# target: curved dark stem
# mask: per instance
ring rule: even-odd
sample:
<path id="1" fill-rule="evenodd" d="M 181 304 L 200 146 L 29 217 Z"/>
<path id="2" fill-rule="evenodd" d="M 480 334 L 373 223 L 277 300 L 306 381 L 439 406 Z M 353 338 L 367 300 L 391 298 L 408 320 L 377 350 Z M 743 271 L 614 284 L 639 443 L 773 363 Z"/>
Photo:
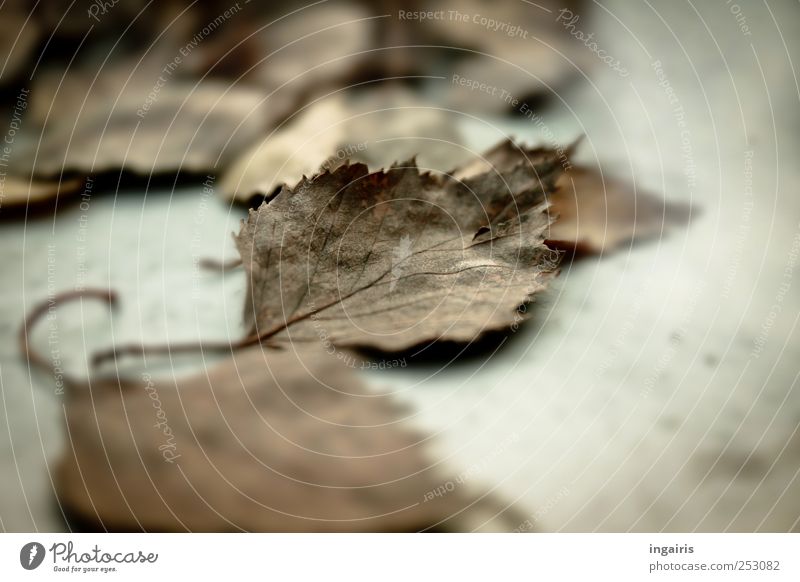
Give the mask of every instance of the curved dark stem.
<path id="1" fill-rule="evenodd" d="M 204 258 L 199 261 L 199 266 L 204 269 L 221 272 L 226 272 L 234 269 L 242 265 L 242 261 L 241 258 L 236 259 L 232 259 L 228 261 L 221 261 L 211 258 Z"/>
<path id="2" fill-rule="evenodd" d="M 247 336 L 237 341 L 193 342 L 187 343 L 151 345 L 135 344 L 113 348 L 95 354 L 92 359 L 92 365 L 97 366 L 108 360 L 117 358 L 123 355 L 136 355 L 141 356 L 149 354 L 162 355 L 176 352 L 181 353 L 202 351 L 231 352 L 235 350 L 259 344 L 263 344 L 268 347 L 282 349 L 279 344 L 264 344 L 265 341 L 285 330 L 296 323 L 312 318 L 321 312 L 353 296 L 378 282 L 391 271 L 388 270 L 379 277 L 361 288 L 353 289 L 348 293 L 312 310 L 298 314 L 264 331 Z"/>
<path id="3" fill-rule="evenodd" d="M 109 360 L 113 360 L 126 355 L 132 356 L 159 355 L 178 353 L 203 352 L 232 352 L 239 349 L 260 344 L 284 329 L 286 324 L 259 334 L 253 334 L 236 341 L 223 341 L 193 342 L 170 344 L 158 344 L 152 345 L 134 344 L 113 348 L 94 354 L 92 358 L 92 366 L 96 367 Z M 272 348 L 280 347 L 273 344 L 264 344 Z"/>
<path id="4" fill-rule="evenodd" d="M 172 344 L 160 344 L 148 345 L 134 344 L 112 348 L 94 354 L 92 358 L 92 366 L 96 367 L 109 360 L 115 360 L 120 357 L 127 356 L 161 355 L 179 353 L 201 352 L 205 351 L 214 352 L 231 352 L 237 349 L 261 343 L 267 337 L 264 333 L 264 337 L 257 335 L 249 336 L 237 341 L 192 342 Z"/>
<path id="5" fill-rule="evenodd" d="M 92 298 L 102 300 L 112 308 L 117 302 L 117 295 L 113 290 L 87 289 L 76 291 L 70 291 L 58 294 L 44 301 L 37 306 L 28 314 L 19 331 L 18 340 L 21 351 L 31 366 L 44 370 L 55 377 L 59 375 L 52 360 L 44 357 L 30 347 L 30 333 L 32 329 L 44 315 L 61 304 L 81 298 Z M 61 373 L 64 384 L 75 385 L 76 381 Z"/>

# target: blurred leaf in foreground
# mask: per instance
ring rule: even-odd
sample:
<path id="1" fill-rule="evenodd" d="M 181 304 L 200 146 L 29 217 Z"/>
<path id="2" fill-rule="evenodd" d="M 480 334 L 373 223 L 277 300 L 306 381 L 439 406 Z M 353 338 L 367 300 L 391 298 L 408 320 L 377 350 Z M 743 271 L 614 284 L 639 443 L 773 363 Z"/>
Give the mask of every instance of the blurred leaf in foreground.
<path id="1" fill-rule="evenodd" d="M 352 368 L 317 346 L 265 351 L 259 346 L 241 352 L 198 375 L 185 378 L 94 378 L 85 383 L 65 379 L 66 450 L 54 471 L 59 501 L 70 517 L 90 529 L 118 531 L 387 531 L 512 529 L 520 518 L 492 497 L 475 495 L 466 483 L 452 480 L 428 455 L 428 437 L 409 428 L 405 419 L 410 413 L 390 395 L 368 391 Z M 48 301 L 32 313 L 21 333 L 22 348 L 32 363 L 49 368 L 50 364 L 30 349 L 26 340 L 35 322 L 62 298 Z M 90 291 L 70 296 L 93 296 L 113 301 L 113 295 Z"/>

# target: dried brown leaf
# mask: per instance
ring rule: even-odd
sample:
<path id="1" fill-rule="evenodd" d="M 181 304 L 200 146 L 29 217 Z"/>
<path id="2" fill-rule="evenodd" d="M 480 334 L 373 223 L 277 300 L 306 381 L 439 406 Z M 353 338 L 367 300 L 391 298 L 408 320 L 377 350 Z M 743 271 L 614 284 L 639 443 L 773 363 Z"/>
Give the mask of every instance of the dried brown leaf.
<path id="1" fill-rule="evenodd" d="M 54 199 L 72 195 L 80 190 L 84 183 L 83 178 L 77 178 L 61 180 L 34 180 L 11 175 L 0 177 L 0 211 L 11 209 L 20 209 L 45 204 Z"/>
<path id="2" fill-rule="evenodd" d="M 114 530 L 181 531 L 415 531 L 447 522 L 476 500 L 457 491 L 444 496 L 425 495 L 444 483 L 425 452 L 424 439 L 401 423 L 406 413 L 390 396 L 368 392 L 351 369 L 319 350 L 263 352 L 258 346 L 242 352 L 204 374 L 176 381 L 131 380 L 93 381 L 90 387 L 72 387 L 66 406 L 68 446 L 56 472 L 59 498 L 66 508 L 90 524 Z"/>
<path id="3" fill-rule="evenodd" d="M 444 11 L 445 18 L 425 20 L 421 23 L 409 22 L 405 26 L 420 26 L 440 45 L 449 49 L 456 61 L 450 68 L 448 96 L 454 105 L 465 109 L 501 112 L 518 109 L 524 100 L 537 94 L 553 92 L 583 69 L 595 64 L 594 56 L 578 41 L 570 37 L 563 25 L 556 21 L 559 9 L 579 3 L 575 2 L 537 1 L 493 2 L 489 0 L 440 0 L 425 6 L 424 10 Z M 455 77 L 482 84 L 489 90 L 470 90 L 454 81 Z M 450 13 L 456 13 L 466 20 L 453 19 Z M 511 105 L 510 99 L 518 99 L 517 106 Z"/>
<path id="4" fill-rule="evenodd" d="M 424 529 L 511 529 L 522 520 L 512 508 L 458 480 L 458 487 L 428 455 L 428 438 L 407 426 L 408 411 L 389 394 L 366 390 L 352 365 L 318 347 L 263 351 L 259 346 L 240 352 L 205 372 L 191 377 L 154 379 L 146 372 L 137 379 L 114 376 L 94 379 L 86 384 L 67 376 L 28 344 L 34 325 L 58 304 L 80 298 L 95 298 L 114 304 L 116 294 L 98 289 L 64 293 L 42 303 L 32 311 L 19 332 L 20 346 L 30 365 L 47 370 L 65 387 L 66 449 L 55 470 L 57 493 L 63 509 L 82 527 L 120 531 L 412 531 Z"/>
<path id="5" fill-rule="evenodd" d="M 507 141 L 486 154 L 492 170 L 459 180 L 448 175 L 421 174 L 413 161 L 393 166 L 389 170 L 370 173 L 364 164 L 346 165 L 302 181 L 294 188 L 284 188 L 272 201 L 251 212 L 236 240 L 249 281 L 245 316 L 254 334 L 277 341 L 318 341 L 322 337 L 336 345 L 361 345 L 394 352 L 431 340 L 471 341 L 488 330 L 505 328 L 521 318 L 516 309 L 544 287 L 557 270 L 557 254 L 542 243 L 550 221 L 545 200 L 561 170 L 558 155 L 545 149 L 525 150 Z"/>
<path id="6" fill-rule="evenodd" d="M 221 180 L 220 191 L 227 198 L 247 202 L 257 193 L 270 194 L 282 185 L 296 185 L 305 175 L 311 175 L 324 166 L 330 170 L 347 160 L 363 162 L 374 168 L 386 167 L 398 160 L 407 159 L 417 154 L 417 162 L 423 169 L 449 170 L 469 157 L 452 115 L 395 86 L 358 95 L 334 94 L 314 103 L 284 125 L 278 128 L 232 164 Z"/>
<path id="7" fill-rule="evenodd" d="M 24 2 L 18 1 L 7 1 L 0 6 L 0 84 L 4 84 L 18 75 L 22 72 L 32 57 L 35 49 L 42 34 L 42 30 L 37 19 L 32 17 Z"/>
<path id="8" fill-rule="evenodd" d="M 156 74 L 120 66 L 100 73 L 97 77 L 87 71 L 46 74 L 32 92 L 31 119 L 43 124 L 42 129 L 27 125 L 28 134 L 33 136 L 26 151 L 20 148 L 19 161 L 28 160 L 35 176 L 58 176 L 62 171 L 81 173 L 112 171 L 123 169 L 144 175 L 182 171 L 192 173 L 212 172 L 254 142 L 272 122 L 271 114 L 260 91 L 214 81 L 196 83 Z"/>
<path id="9" fill-rule="evenodd" d="M 253 4 L 245 7 L 234 22 L 209 41 L 202 44 L 186 59 L 186 66 L 197 74 L 225 75 L 230 78 L 247 81 L 270 93 L 272 99 L 294 101 L 294 107 L 299 106 L 298 97 L 303 101 L 348 81 L 356 76 L 368 57 L 375 33 L 375 20 L 368 6 L 362 3 L 343 0 L 335 3 L 321 3 L 283 2 L 274 6 Z"/>
<path id="10" fill-rule="evenodd" d="M 654 195 L 636 190 L 632 184 L 616 178 L 610 178 L 597 169 L 585 167 L 574 167 L 559 178 L 556 190 L 551 197 L 551 212 L 558 217 L 549 230 L 548 244 L 556 248 L 578 253 L 602 253 L 630 244 L 637 240 L 660 237 L 672 225 L 687 223 L 691 214 L 691 208 L 687 205 L 665 202 Z"/>

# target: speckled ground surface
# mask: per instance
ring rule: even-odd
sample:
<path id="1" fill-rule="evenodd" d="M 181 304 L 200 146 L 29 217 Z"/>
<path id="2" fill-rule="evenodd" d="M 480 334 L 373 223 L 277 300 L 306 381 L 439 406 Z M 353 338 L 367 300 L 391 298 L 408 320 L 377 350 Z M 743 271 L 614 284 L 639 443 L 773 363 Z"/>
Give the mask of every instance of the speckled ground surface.
<path id="1" fill-rule="evenodd" d="M 367 374 L 373 386 L 390 389 L 415 406 L 415 423 L 436 433 L 434 449 L 456 471 L 469 471 L 467 483 L 492 487 L 528 515 L 531 527 L 545 531 L 706 531 L 799 530 L 800 513 L 800 385 L 800 336 L 797 326 L 800 309 L 800 167 L 800 99 L 795 68 L 800 48 L 800 6 L 796 2 L 740 3 L 750 35 L 746 35 L 726 2 L 596 3 L 582 22 L 606 51 L 622 60 L 631 74 L 625 79 L 601 65 L 589 78 L 568 87 L 542 112 L 554 137 L 565 142 L 585 133 L 580 158 L 600 160 L 613 173 L 636 180 L 637 186 L 695 206 L 692 223 L 648 244 L 567 266 L 551 291 L 535 304 L 536 315 L 493 354 L 448 365 L 430 365 Z M 81 374 L 85 353 L 117 341 L 239 337 L 244 285 L 242 272 L 222 276 L 197 271 L 196 258 L 235 256 L 230 234 L 243 214 L 205 196 L 199 188 L 118 194 L 95 192 L 86 206 L 62 208 L 56 221 L 48 218 L 1 224 L 0 247 L 3 252 L 0 308 L 0 530 L 63 530 L 47 467 L 62 447 L 62 409 L 51 380 L 21 362 L 14 334 L 24 313 L 49 293 L 84 285 L 120 289 L 123 305 L 110 317 L 103 307 L 87 302 L 57 311 L 58 346 L 65 368 Z M 483 149 L 509 132 L 534 141 L 543 130 L 523 121 L 466 125 L 472 147 Z M 652 63 L 658 61 L 678 101 L 671 103 Z M 48 349 L 48 322 L 36 329 L 35 345 Z M 203 365 L 195 360 L 174 361 L 177 371 Z M 682 107 L 686 126 L 680 128 L 674 107 Z"/>

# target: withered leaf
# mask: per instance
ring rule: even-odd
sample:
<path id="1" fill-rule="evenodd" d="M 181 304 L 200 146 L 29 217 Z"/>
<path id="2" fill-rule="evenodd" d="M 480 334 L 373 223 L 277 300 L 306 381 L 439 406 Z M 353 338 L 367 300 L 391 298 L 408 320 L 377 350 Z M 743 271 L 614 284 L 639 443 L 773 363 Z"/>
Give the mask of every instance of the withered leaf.
<path id="1" fill-rule="evenodd" d="M 12 175 L 0 177 L 0 215 L 6 210 L 11 209 L 15 210 L 47 204 L 52 200 L 77 193 L 85 183 L 83 178 L 43 180 L 35 180 Z"/>
<path id="2" fill-rule="evenodd" d="M 577 10 L 578 1 L 559 2 L 548 0 L 533 2 L 493 2 L 489 0 L 438 0 L 432 4 L 425 6 L 425 10 L 443 11 L 444 18 L 427 19 L 421 23 L 409 22 L 405 26 L 420 26 L 441 46 L 448 47 L 456 58 L 447 81 L 449 85 L 448 95 L 453 105 L 470 110 L 478 109 L 491 112 L 502 112 L 519 108 L 525 99 L 540 93 L 554 91 L 583 69 L 596 64 L 596 58 L 578 41 L 570 37 L 563 24 L 557 21 L 561 9 L 567 7 Z M 470 90 L 459 84 L 460 79 L 484 84 L 495 91 Z M 518 100 L 517 105 L 512 105 L 512 99 Z M 455 19 L 452 14 L 461 15 Z"/>
<path id="3" fill-rule="evenodd" d="M 21 73 L 31 58 L 43 31 L 36 18 L 29 12 L 29 8 L 25 2 L 10 0 L 3 3 L 0 7 L 0 85 L 4 84 Z"/>
<path id="4" fill-rule="evenodd" d="M 20 152 L 19 161 L 28 160 L 32 167 L 25 169 L 38 176 L 55 176 L 62 172 L 95 173 L 124 169 L 144 175 L 182 171 L 190 173 L 212 172 L 245 149 L 270 125 L 270 113 L 260 92 L 243 86 L 213 81 L 193 82 L 156 74 L 143 74 L 121 66 L 101 74 L 96 80 L 89 72 L 71 72 L 62 83 L 57 73 L 44 76 L 40 82 L 41 90 L 33 89 L 32 115 L 43 127 L 28 126 L 28 134 L 34 134 L 28 152 Z"/>
<path id="5" fill-rule="evenodd" d="M 85 521 L 114 530 L 181 531 L 415 531 L 452 519 L 476 500 L 459 492 L 426 500 L 426 493 L 442 484 L 440 472 L 425 454 L 424 439 L 401 423 L 407 412 L 389 396 L 367 391 L 352 370 L 320 349 L 265 351 L 258 347 L 245 350 L 204 374 L 180 380 L 154 381 L 148 375 L 139 380 L 93 381 L 90 387 L 72 387 L 66 403 L 67 451 L 56 469 L 59 501 Z"/>
<path id="6" fill-rule="evenodd" d="M 245 6 L 236 15 L 236 21 L 193 51 L 186 60 L 187 67 L 199 74 L 225 75 L 234 79 L 243 79 L 271 93 L 274 97 L 310 95 L 345 83 L 355 75 L 368 57 L 375 32 L 375 19 L 365 2 L 338 1 L 334 3 L 283 2 L 278 4 L 256 3 Z"/>
<path id="7" fill-rule="evenodd" d="M 556 190 L 551 197 L 551 212 L 558 218 L 551 226 L 547 238 L 550 246 L 579 254 L 607 252 L 639 240 L 660 237 L 671 226 L 688 222 L 692 210 L 687 204 L 666 203 L 654 195 L 636 190 L 632 184 L 617 178 L 609 177 L 598 169 L 578 166 L 570 169 L 559 178 Z"/>
<path id="8" fill-rule="evenodd" d="M 322 337 L 339 346 L 368 346 L 387 351 L 401 350 L 431 340 L 471 341 L 489 330 L 506 328 L 521 316 L 516 309 L 544 287 L 557 270 L 558 254 L 544 245 L 543 239 L 550 222 L 545 198 L 561 171 L 558 155 L 545 149 L 526 150 L 507 141 L 484 156 L 496 162 L 489 171 L 459 180 L 449 175 L 421 174 L 413 160 L 372 174 L 364 164 L 345 165 L 300 182 L 295 188 L 285 188 L 270 202 L 251 212 L 236 240 L 249 280 L 245 316 L 254 334 L 276 341 L 318 341 Z"/>
<path id="9" fill-rule="evenodd" d="M 293 186 L 306 175 L 311 175 L 324 166 L 331 170 L 347 160 L 363 162 L 374 168 L 385 167 L 398 160 L 407 159 L 417 154 L 417 163 L 423 168 L 444 171 L 456 166 L 470 156 L 463 146 L 463 138 L 455 126 L 453 116 L 395 85 L 391 87 L 374 88 L 365 94 L 358 95 L 335 93 L 310 105 L 297 116 L 278 128 L 240 157 L 225 173 L 220 184 L 220 192 L 227 198 L 247 202 L 257 193 L 270 194 L 284 184 Z"/>

